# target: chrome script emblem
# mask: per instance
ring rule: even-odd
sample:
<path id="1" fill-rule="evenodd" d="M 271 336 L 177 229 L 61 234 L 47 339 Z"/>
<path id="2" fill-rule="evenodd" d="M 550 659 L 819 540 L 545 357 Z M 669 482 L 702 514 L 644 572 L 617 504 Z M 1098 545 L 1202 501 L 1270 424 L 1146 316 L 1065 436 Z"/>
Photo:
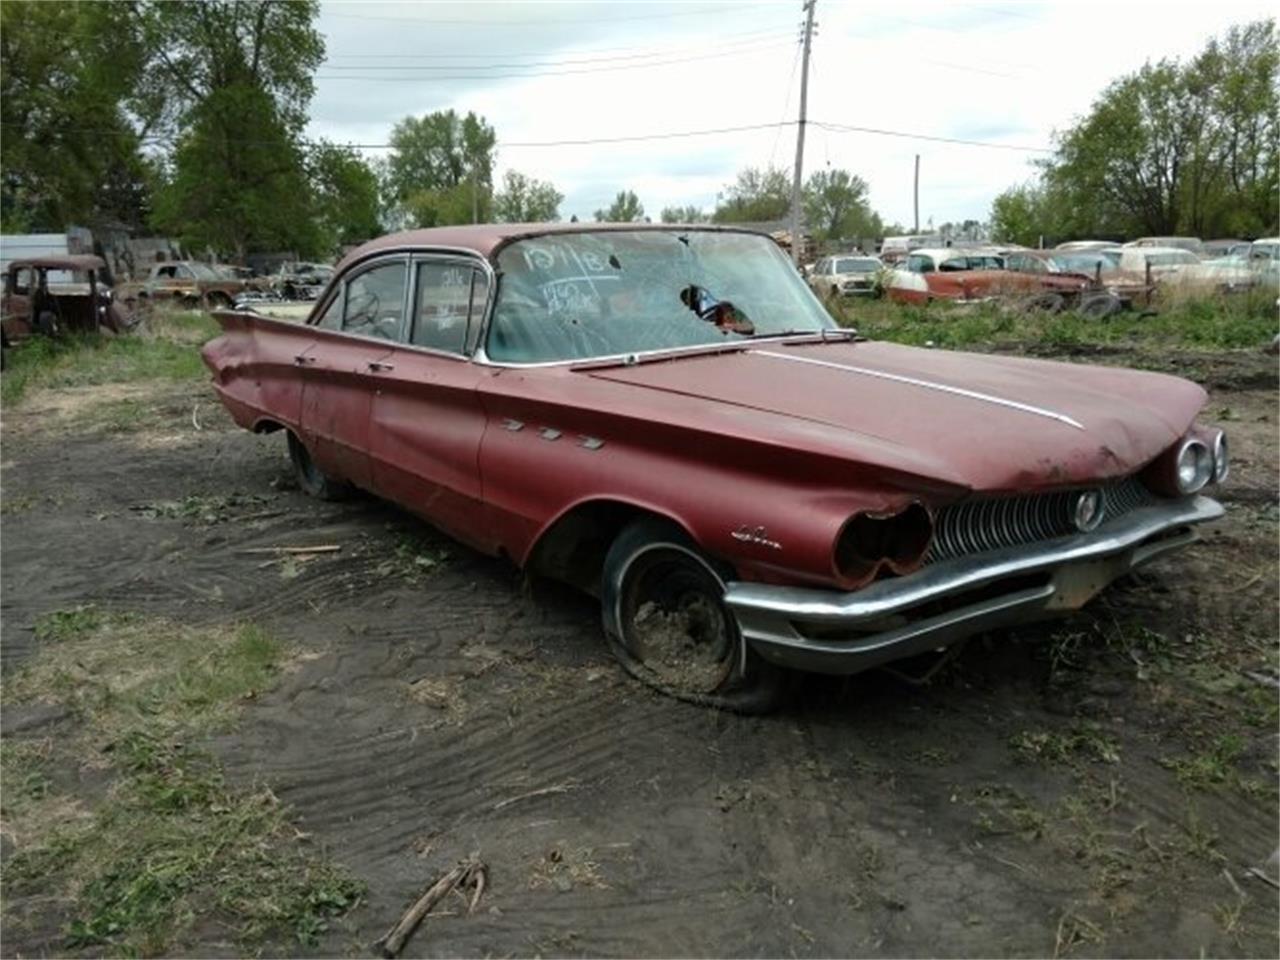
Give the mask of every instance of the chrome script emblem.
<path id="1" fill-rule="evenodd" d="M 759 526 L 752 527 L 744 524 L 731 532 L 731 536 L 738 541 L 757 544 L 776 550 L 782 550 L 782 544 L 768 537 L 766 528 Z"/>

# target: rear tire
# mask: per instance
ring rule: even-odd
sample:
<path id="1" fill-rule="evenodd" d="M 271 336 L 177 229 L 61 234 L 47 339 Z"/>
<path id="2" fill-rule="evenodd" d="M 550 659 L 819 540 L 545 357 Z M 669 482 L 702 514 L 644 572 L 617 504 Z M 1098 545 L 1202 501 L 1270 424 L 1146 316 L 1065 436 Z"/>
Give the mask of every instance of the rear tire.
<path id="1" fill-rule="evenodd" d="M 735 619 L 723 601 L 725 584 L 733 572 L 705 555 L 678 526 L 656 518 L 641 518 L 622 530 L 605 558 L 602 588 L 603 627 L 612 653 L 629 674 L 668 696 L 698 705 L 742 713 L 766 713 L 780 706 L 788 692 L 794 675 L 761 659 L 742 637 Z"/>
<path id="2" fill-rule="evenodd" d="M 322 500 L 335 501 L 349 499 L 354 492 L 354 488 L 349 482 L 329 476 L 316 465 L 305 445 L 292 431 L 287 431 L 287 438 L 289 455 L 299 486 L 305 493 Z"/>
<path id="3" fill-rule="evenodd" d="M 1076 311 L 1083 316 L 1093 319 L 1103 319 L 1115 315 L 1122 311 L 1123 305 L 1119 298 L 1107 293 L 1102 293 L 1085 297 Z"/>

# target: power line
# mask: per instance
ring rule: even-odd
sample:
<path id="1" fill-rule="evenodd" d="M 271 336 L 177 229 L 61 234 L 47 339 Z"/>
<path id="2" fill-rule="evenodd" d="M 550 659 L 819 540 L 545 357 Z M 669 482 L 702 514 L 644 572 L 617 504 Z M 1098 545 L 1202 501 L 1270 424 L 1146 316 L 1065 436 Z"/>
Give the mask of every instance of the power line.
<path id="1" fill-rule="evenodd" d="M 795 120 L 704 129 L 609 137 L 536 141 L 497 141 L 496 148 L 533 148 L 602 145 L 621 143 L 664 140 L 767 130 L 798 125 Z M 1009 144 L 925 134 L 904 131 L 848 125 L 809 119 L 807 124 L 838 133 L 856 133 L 984 148 L 1030 152 L 1053 153 L 1052 148 Z M 108 136 L 137 137 L 135 133 L 117 130 L 76 127 L 58 131 L 51 139 L 64 141 L 69 133 L 87 138 Z M 315 148 L 323 142 L 331 146 L 368 150 L 394 149 L 395 145 L 389 142 L 367 143 L 302 140 L 301 146 Z M 178 135 L 149 134 L 139 141 L 144 145 L 173 144 L 178 140 Z M 273 145 L 280 141 L 238 140 L 242 145 Z M 26 131 L 29 125 L 17 123 L 0 123 L 0 127 Z"/>
<path id="2" fill-rule="evenodd" d="M 421 82 L 428 79 L 437 81 L 507 79 L 528 79 L 549 76 L 564 76 L 668 66 L 755 53 L 791 45 L 789 41 L 785 43 L 778 42 L 762 43 L 757 46 L 663 60 L 595 67 L 526 73 L 505 73 L 391 76 L 373 76 L 362 74 L 338 74 L 316 73 L 317 79 L 332 80 L 353 80 L 375 82 Z M 347 69 L 363 69 L 356 66 Z M 407 69 L 387 67 L 386 69 Z M 423 67 L 418 69 L 436 69 Z"/>
<path id="3" fill-rule="evenodd" d="M 800 61 L 802 48 L 797 44 L 787 85 L 787 90 L 782 113 L 784 122 L 789 111 L 796 71 Z M 770 152 L 769 168 L 773 168 L 783 126 L 780 124 Z"/>
<path id="4" fill-rule="evenodd" d="M 484 53 L 448 51 L 444 52 L 391 54 L 379 52 L 340 54 L 327 58 L 326 64 L 333 64 L 333 61 L 362 59 L 383 62 L 391 60 L 491 59 L 526 59 L 536 57 L 537 53 Z M 616 47 L 586 48 L 578 52 L 584 54 L 610 54 L 609 56 L 568 59 L 559 62 L 565 63 L 578 62 L 585 63 L 621 59 L 632 59 L 637 57 L 674 55 L 683 51 L 707 49 L 708 43 L 690 44 L 685 43 L 668 47 L 651 45 L 647 47 L 632 45 Z M 715 46 L 722 47 L 752 40 L 791 37 L 792 29 L 779 27 L 717 36 Z M 458 67 L 469 67 L 471 64 L 459 64 Z M 523 66 L 533 66 L 538 64 L 523 64 Z"/>
<path id="5" fill-rule="evenodd" d="M 507 21 L 488 19 L 470 19 L 399 17 L 369 14 L 348 14 L 329 12 L 329 16 L 349 19 L 370 20 L 428 25 L 456 25 L 517 28 L 523 29 L 544 24 L 566 24 L 599 23 L 602 17 L 546 18 Z M 712 9 L 670 11 L 658 14 L 645 14 L 619 17 L 608 16 L 609 22 L 624 22 L 719 14 L 741 8 L 738 4 L 720 4 Z"/>
<path id="6" fill-rule="evenodd" d="M 1024 152 L 1053 153 L 1052 148 L 998 143 L 893 130 L 811 121 L 816 125 L 832 132 L 860 133 L 926 141 Z"/>

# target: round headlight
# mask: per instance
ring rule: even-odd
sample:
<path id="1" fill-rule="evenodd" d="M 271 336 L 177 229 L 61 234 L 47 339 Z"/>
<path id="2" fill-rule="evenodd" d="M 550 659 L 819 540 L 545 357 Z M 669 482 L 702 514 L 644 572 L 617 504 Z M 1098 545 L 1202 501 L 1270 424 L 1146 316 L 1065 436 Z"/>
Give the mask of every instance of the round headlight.
<path id="1" fill-rule="evenodd" d="M 1079 494 L 1075 501 L 1073 516 L 1074 525 L 1080 532 L 1088 532 L 1097 528 L 1103 519 L 1102 500 L 1100 494 L 1096 491 L 1086 491 Z"/>
<path id="2" fill-rule="evenodd" d="M 1176 466 L 1177 485 L 1180 493 L 1185 494 L 1195 493 L 1204 487 L 1214 473 L 1213 458 L 1208 447 L 1199 440 L 1191 439 L 1184 442 L 1177 455 Z"/>
<path id="3" fill-rule="evenodd" d="M 1218 430 L 1213 443 L 1213 479 L 1215 483 L 1221 483 L 1226 479 L 1229 473 L 1229 455 L 1227 439 L 1224 431 Z"/>

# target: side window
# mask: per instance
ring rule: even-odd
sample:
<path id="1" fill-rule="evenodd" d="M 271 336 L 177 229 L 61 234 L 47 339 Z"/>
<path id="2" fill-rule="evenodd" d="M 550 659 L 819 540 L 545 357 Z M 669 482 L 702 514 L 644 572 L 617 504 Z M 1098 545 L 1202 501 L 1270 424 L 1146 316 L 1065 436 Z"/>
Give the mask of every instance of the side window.
<path id="1" fill-rule="evenodd" d="M 20 268 L 15 272 L 12 293 L 20 295 L 25 295 L 30 293 L 33 283 L 33 271 L 29 268 Z"/>
<path id="2" fill-rule="evenodd" d="M 377 337 L 395 341 L 400 339 L 400 331 L 404 314 L 405 284 L 407 272 L 407 265 L 401 261 L 376 266 L 356 276 L 347 283 L 342 328 L 344 332 Z"/>
<path id="3" fill-rule="evenodd" d="M 329 330 L 340 330 L 343 308 L 343 291 L 339 289 L 328 306 L 315 325 L 321 328 Z"/>
<path id="4" fill-rule="evenodd" d="M 814 271 L 816 275 L 823 276 L 828 274 L 829 261 L 825 259 L 820 261 Z"/>
<path id="5" fill-rule="evenodd" d="M 194 273 L 191 268 L 185 265 L 178 265 L 175 269 L 175 276 L 182 279 L 191 279 L 194 277 Z"/>
<path id="6" fill-rule="evenodd" d="M 483 275 L 470 267 L 454 263 L 423 262 L 417 265 L 416 299 L 411 340 L 413 345 L 460 354 L 465 353 L 471 339 L 469 335 L 471 319 L 474 314 L 478 325 L 479 315 L 472 307 L 473 297 L 477 276 L 483 281 Z"/>
<path id="7" fill-rule="evenodd" d="M 158 278 L 173 278 L 175 275 L 175 268 L 172 266 L 164 266 L 157 269 L 155 276 Z"/>

